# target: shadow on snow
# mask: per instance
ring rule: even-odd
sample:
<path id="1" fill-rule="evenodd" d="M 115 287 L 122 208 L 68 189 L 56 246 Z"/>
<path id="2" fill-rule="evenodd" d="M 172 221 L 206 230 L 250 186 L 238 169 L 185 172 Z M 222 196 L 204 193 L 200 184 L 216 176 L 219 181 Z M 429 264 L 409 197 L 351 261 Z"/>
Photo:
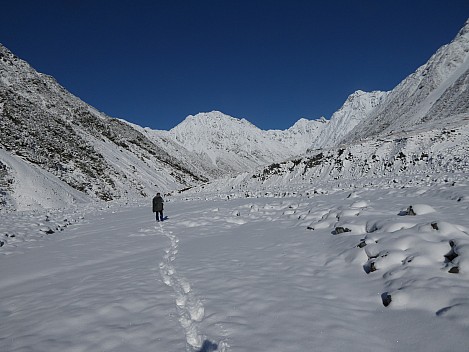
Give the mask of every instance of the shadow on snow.
<path id="1" fill-rule="evenodd" d="M 217 344 L 212 342 L 208 340 L 205 340 L 200 350 L 197 350 L 197 352 L 212 352 L 217 350 L 218 349 L 218 345 Z"/>

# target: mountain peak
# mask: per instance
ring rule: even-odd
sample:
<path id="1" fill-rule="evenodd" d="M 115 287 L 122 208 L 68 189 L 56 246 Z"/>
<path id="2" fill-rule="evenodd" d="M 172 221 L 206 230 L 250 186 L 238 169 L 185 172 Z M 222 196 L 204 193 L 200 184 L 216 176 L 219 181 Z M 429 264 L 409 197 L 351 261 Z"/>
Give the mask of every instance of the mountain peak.
<path id="1" fill-rule="evenodd" d="M 348 96 L 346 100 L 340 109 L 334 113 L 329 121 L 325 120 L 316 120 L 324 123 L 324 127 L 316 140 L 311 145 L 312 149 L 319 148 L 330 147 L 337 144 L 342 138 L 371 113 L 383 100 L 387 93 L 380 91 L 367 92 L 360 90 L 358 90 Z"/>
<path id="2" fill-rule="evenodd" d="M 211 163 L 226 173 L 239 173 L 256 167 L 283 160 L 306 152 L 313 139 L 317 137 L 322 122 L 301 119 L 288 130 L 262 130 L 245 119 L 239 119 L 225 114 L 219 111 L 211 111 L 189 116 L 182 122 L 168 132 L 171 138 L 189 151 L 207 157 Z"/>
<path id="3" fill-rule="evenodd" d="M 0 149 L 6 156 L 0 157 L 0 183 L 9 187 L 6 193 L 19 192 L 12 200 L 23 199 L 24 187 L 9 186 L 15 175 L 21 175 L 15 185 L 22 184 L 21 180 L 30 176 L 31 172 L 22 172 L 24 160 L 35 168 L 44 170 L 52 186 L 58 179 L 91 197 L 105 200 L 148 195 L 156 187 L 164 191 L 206 182 L 208 178 L 237 174 L 304 154 L 308 149 L 333 148 L 338 146 L 355 147 L 360 139 L 367 143 L 376 139 L 404 132 L 421 133 L 438 128 L 459 126 L 469 121 L 469 25 L 468 20 L 453 41 L 442 47 L 423 65 L 390 92 L 366 92 L 359 90 L 349 95 L 341 108 L 328 120 L 321 118 L 317 120 L 300 119 L 287 130 L 262 130 L 246 120 L 233 117 L 216 110 L 187 116 L 182 122 L 169 131 L 150 131 L 104 115 L 68 92 L 49 76 L 39 73 L 0 44 L 0 114 Z M 298 175 L 305 181 L 305 168 Z M 334 179 L 344 174 L 338 169 Z M 0 192 L 0 203 L 4 202 L 2 198 L 5 192 Z M 345 159 L 338 159 L 342 168 Z M 461 140 L 464 147 L 468 140 Z"/>
<path id="4" fill-rule="evenodd" d="M 190 126 L 204 126 L 204 128 L 217 129 L 226 129 L 229 124 L 234 126 L 241 125 L 249 126 L 251 128 L 258 128 L 244 118 L 240 119 L 228 115 L 216 110 L 209 112 L 201 112 L 195 115 L 190 115 L 185 118 L 181 123 L 174 127 L 171 131 L 175 131 L 179 130 L 184 129 Z"/>

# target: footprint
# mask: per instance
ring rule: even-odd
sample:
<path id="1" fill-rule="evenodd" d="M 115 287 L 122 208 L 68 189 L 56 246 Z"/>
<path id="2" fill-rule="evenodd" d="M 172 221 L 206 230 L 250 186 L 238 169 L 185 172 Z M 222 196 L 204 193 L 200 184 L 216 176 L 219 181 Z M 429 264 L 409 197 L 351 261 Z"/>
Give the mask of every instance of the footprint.
<path id="1" fill-rule="evenodd" d="M 205 311 L 204 312 L 204 307 L 200 301 L 196 299 L 195 298 L 195 302 L 190 302 L 188 310 L 192 320 L 197 321 L 199 322 L 203 320 Z"/>
<path id="2" fill-rule="evenodd" d="M 180 283 L 183 290 L 185 294 L 187 294 L 191 291 L 191 287 L 189 283 L 190 282 L 186 282 L 188 281 L 184 279 L 180 279 Z"/>
<path id="3" fill-rule="evenodd" d="M 182 295 L 178 295 L 176 299 L 176 305 L 179 307 L 185 307 L 187 300 L 187 296 Z"/>
<path id="4" fill-rule="evenodd" d="M 204 305 L 193 295 L 191 286 L 188 280 L 178 274 L 172 263 L 175 260 L 178 253 L 178 245 L 179 239 L 170 233 L 166 233 L 161 225 L 159 232 L 170 240 L 170 247 L 165 249 L 165 254 L 163 260 L 160 264 L 160 274 L 164 282 L 167 286 L 172 287 L 176 296 L 175 302 L 179 316 L 179 323 L 185 332 L 187 345 L 198 349 L 202 346 L 203 338 L 198 332 L 196 323 L 202 321 L 204 317 Z"/>

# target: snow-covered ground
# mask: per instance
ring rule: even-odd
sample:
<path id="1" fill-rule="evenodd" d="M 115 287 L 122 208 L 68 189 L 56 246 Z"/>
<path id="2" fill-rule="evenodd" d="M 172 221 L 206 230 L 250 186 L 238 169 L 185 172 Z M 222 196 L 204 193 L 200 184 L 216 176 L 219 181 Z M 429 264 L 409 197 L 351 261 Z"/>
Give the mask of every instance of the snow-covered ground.
<path id="1" fill-rule="evenodd" d="M 296 351 L 468 351 L 469 342 L 469 183 L 457 182 L 445 185 L 347 190 L 323 189 L 320 194 L 273 196 L 254 198 L 199 195 L 200 199 L 166 197 L 165 222 L 156 224 L 149 204 L 103 205 L 92 204 L 66 209 L 2 214 L 0 226 L 0 267 L 0 347 L 5 352 L 104 351 L 138 352 L 151 351 Z"/>

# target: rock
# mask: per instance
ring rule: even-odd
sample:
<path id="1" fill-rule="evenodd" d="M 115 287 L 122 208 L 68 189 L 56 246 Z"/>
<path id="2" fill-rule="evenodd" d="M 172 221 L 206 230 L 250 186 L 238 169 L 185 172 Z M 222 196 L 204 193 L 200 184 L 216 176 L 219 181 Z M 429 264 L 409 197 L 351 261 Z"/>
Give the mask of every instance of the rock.
<path id="1" fill-rule="evenodd" d="M 54 232 L 52 229 L 48 228 L 41 228 L 41 230 L 40 231 L 46 234 L 53 234 Z"/>
<path id="2" fill-rule="evenodd" d="M 391 295 L 386 292 L 381 295 L 382 302 L 385 307 L 389 306 L 392 301 L 392 299 Z"/>
<path id="3" fill-rule="evenodd" d="M 459 273 L 459 267 L 457 266 L 453 267 L 448 271 L 448 273 L 452 273 L 455 274 Z"/>
<path id="4" fill-rule="evenodd" d="M 456 253 L 452 250 L 450 252 L 443 256 L 448 260 L 448 262 L 454 261 L 453 260 L 458 257 L 458 254 Z"/>
<path id="5" fill-rule="evenodd" d="M 406 211 L 406 213 L 405 211 L 406 215 L 414 216 L 416 215 L 415 211 L 414 211 L 412 206 L 409 206 Z"/>
<path id="6" fill-rule="evenodd" d="M 375 265 L 374 261 L 368 261 L 363 267 L 366 273 L 368 274 L 377 270 Z"/>
<path id="7" fill-rule="evenodd" d="M 336 227 L 335 230 L 335 234 L 339 234 L 347 232 L 351 232 L 352 231 L 348 228 L 344 227 Z"/>
<path id="8" fill-rule="evenodd" d="M 358 248 L 362 248 L 366 246 L 366 244 L 367 246 L 366 241 L 362 240 L 357 246 Z"/>
<path id="9" fill-rule="evenodd" d="M 449 241 L 450 247 L 451 245 L 451 250 L 446 254 L 443 256 L 446 258 L 447 262 L 451 262 L 456 258 L 458 257 L 458 253 L 454 250 L 455 244 L 453 240 Z"/>

